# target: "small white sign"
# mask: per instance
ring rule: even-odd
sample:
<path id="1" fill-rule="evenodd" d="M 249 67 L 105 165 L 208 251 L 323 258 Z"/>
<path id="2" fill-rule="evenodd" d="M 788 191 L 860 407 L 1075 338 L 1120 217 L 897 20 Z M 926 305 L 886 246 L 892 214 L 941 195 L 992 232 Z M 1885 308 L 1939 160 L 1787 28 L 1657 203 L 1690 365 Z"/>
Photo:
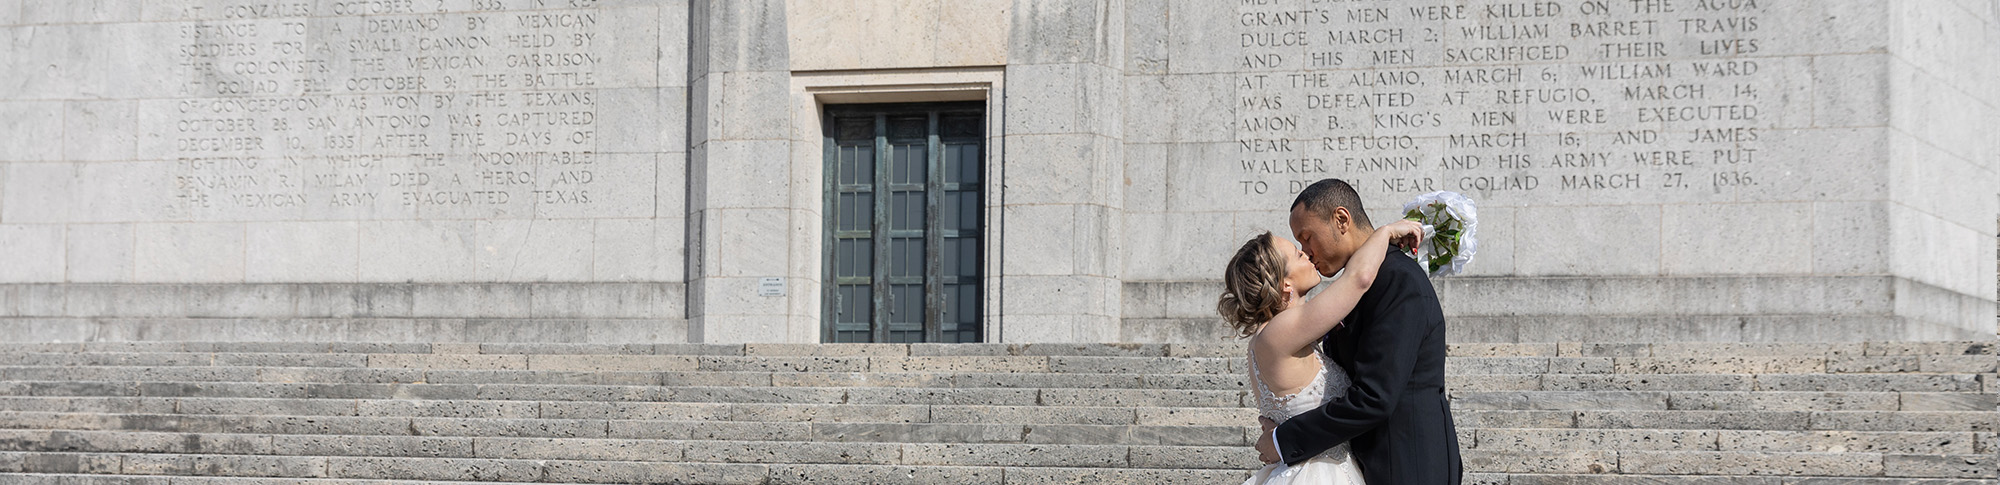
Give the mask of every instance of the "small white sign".
<path id="1" fill-rule="evenodd" d="M 759 279 L 757 290 L 758 295 L 764 297 L 774 297 L 785 296 L 785 282 L 783 277 L 764 277 Z"/>

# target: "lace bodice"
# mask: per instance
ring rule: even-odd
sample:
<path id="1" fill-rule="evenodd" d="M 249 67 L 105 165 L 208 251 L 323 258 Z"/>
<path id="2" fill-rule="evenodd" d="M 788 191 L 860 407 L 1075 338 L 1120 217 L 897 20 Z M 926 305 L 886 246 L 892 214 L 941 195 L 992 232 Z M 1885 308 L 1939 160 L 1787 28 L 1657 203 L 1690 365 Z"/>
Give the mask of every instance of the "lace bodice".
<path id="1" fill-rule="evenodd" d="M 1257 367 L 1254 354 L 1247 357 L 1249 363 L 1250 377 L 1258 397 L 1258 408 L 1260 415 L 1281 422 L 1304 412 L 1317 408 L 1338 394 L 1344 394 L 1349 385 L 1349 378 L 1341 368 L 1322 353 L 1315 349 L 1314 356 L 1320 360 L 1320 370 L 1305 387 L 1294 393 L 1282 396 L 1276 395 L 1264 383 Z"/>
<path id="2" fill-rule="evenodd" d="M 1313 354 L 1320 362 L 1320 369 L 1312 380 L 1297 392 L 1282 396 L 1276 395 L 1262 381 L 1253 351 L 1248 357 L 1250 379 L 1257 397 L 1257 405 L 1260 415 L 1281 423 L 1297 415 L 1314 410 L 1336 396 L 1345 395 L 1351 380 L 1344 370 L 1317 349 Z M 1320 469 L 1318 474 L 1310 473 L 1315 479 L 1306 479 L 1296 476 L 1304 467 L 1290 467 L 1275 476 L 1266 474 L 1271 472 L 1269 466 L 1246 483 L 1289 483 L 1363 484 L 1359 469 L 1352 464 L 1350 448 L 1347 443 L 1342 443 L 1313 458 L 1342 467 L 1337 470 Z M 1305 466 L 1310 467 L 1312 462 L 1306 462 Z"/>

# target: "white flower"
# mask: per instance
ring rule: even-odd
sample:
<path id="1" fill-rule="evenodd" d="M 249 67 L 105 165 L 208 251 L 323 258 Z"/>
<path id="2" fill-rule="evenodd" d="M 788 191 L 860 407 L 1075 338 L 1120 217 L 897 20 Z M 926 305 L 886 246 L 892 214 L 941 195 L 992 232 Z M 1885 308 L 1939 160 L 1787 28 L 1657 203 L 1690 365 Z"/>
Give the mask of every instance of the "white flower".
<path id="1" fill-rule="evenodd" d="M 1405 218 L 1424 224 L 1424 239 L 1418 248 L 1417 260 L 1432 276 L 1449 276 L 1463 273 L 1464 267 L 1471 262 L 1477 248 L 1476 232 L 1477 226 L 1476 207 L 1471 199 L 1455 192 L 1437 191 L 1421 195 L 1404 206 Z"/>

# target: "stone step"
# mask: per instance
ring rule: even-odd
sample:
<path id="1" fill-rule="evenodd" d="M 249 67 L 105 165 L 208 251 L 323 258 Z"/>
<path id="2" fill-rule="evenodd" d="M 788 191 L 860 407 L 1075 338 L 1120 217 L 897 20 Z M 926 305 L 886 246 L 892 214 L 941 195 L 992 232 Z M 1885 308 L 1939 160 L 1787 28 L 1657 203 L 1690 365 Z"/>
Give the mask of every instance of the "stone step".
<path id="1" fill-rule="evenodd" d="M 619 421 L 609 422 L 605 438 L 576 438 L 589 439 L 711 440 L 912 443 L 985 443 L 1201 446 L 1247 446 L 1255 442 L 1257 426 L 1219 426 L 1060 425 L 844 422 L 786 423 L 671 421 Z M 284 447 L 273 448 L 273 442 L 342 440 L 376 440 L 387 443 L 470 443 L 490 438 L 481 436 L 389 435 L 302 435 L 102 430 L 0 429 L 0 449 L 14 451 L 42 450 L 170 453 L 215 452 L 255 454 L 284 454 Z"/>
<path id="2" fill-rule="evenodd" d="M 654 355 L 779 356 L 1116 356 L 1139 357 L 1236 357 L 1246 354 L 1243 343 L 1191 344 L 571 344 L 549 343 L 434 343 L 304 342 L 87 342 L 83 343 L 0 343 L 0 353 L 191 353 L 386 354 Z"/>
<path id="3" fill-rule="evenodd" d="M 1241 480 L 1256 463 L 1254 452 L 1243 448 L 1135 447 L 1071 445 L 891 444 L 878 450 L 800 443 L 753 442 L 689 448 L 680 460 L 618 460 L 240 455 L 200 454 L 31 452 L 0 452 L 0 472 L 139 475 L 194 475 L 281 478 L 320 478 L 571 483 L 683 481 L 697 483 L 763 483 L 775 467 L 811 465 L 867 465 L 908 468 L 984 468 L 1003 473 L 1020 468 L 1025 481 L 1038 474 L 1050 477 L 1088 477 L 1051 470 L 1033 472 L 1037 468 L 1159 470 L 1155 477 L 1180 476 L 1191 470 L 1211 470 Z M 779 455 L 800 461 L 781 465 L 702 460 L 711 453 L 716 457 L 766 460 Z M 501 445 L 498 453 L 548 453 L 540 445 L 524 444 L 526 448 Z M 639 454 L 642 450 L 607 450 L 611 456 Z M 902 463 L 865 463 L 870 460 Z M 850 473 L 843 482 L 856 479 Z"/>
<path id="4" fill-rule="evenodd" d="M 560 403 L 540 409 L 539 417 L 316 416 L 241 414 L 162 414 L 0 411 L 0 429 L 116 430 L 203 433 L 557 437 L 624 437 L 647 433 L 675 433 L 679 428 L 656 431 L 663 423 L 723 422 L 764 432 L 770 427 L 796 426 L 792 433 L 805 433 L 811 423 L 923 423 L 956 424 L 1239 427 L 1255 421 L 1253 408 L 1143 408 L 1081 407 L 643 403 Z M 1930 432 L 1993 432 L 1998 419 L 1993 412 L 1888 412 L 1864 411 L 1800 412 L 1719 411 L 1561 411 L 1469 410 L 1454 412 L 1459 428 L 1468 430 L 1528 428 Z"/>
<path id="5" fill-rule="evenodd" d="M 1145 388 L 1201 390 L 1239 390 L 1248 386 L 1244 376 L 1211 374 L 1023 374 L 1019 373 L 705 372 L 474 371 L 462 370 L 278 368 L 103 367 L 0 367 L 0 381 L 231 382 L 326 384 L 579 384 L 649 386 L 988 388 Z M 1713 391 L 1991 393 L 1992 376 L 1959 374 L 1843 375 L 1677 375 L 1637 376 L 1517 375 L 1448 376 L 1447 385 L 1456 392 L 1540 391 Z"/>
<path id="6" fill-rule="evenodd" d="M 627 428 L 649 429 L 652 422 L 815 423 L 942 423 L 1040 425 L 1242 426 L 1256 421 L 1254 408 L 1194 408 L 938 405 L 858 405 L 698 403 L 611 403 L 577 402 L 542 407 L 539 418 L 426 417 L 392 416 L 314 416 L 247 414 L 164 414 L 0 411 L 0 429 L 130 430 L 141 431 L 277 434 L 318 434 L 601 437 L 616 435 Z"/>
<path id="7" fill-rule="evenodd" d="M 854 483 L 1160 483 L 1240 481 L 1256 464 L 1249 445 L 1260 434 L 1247 398 L 1242 345 L 820 345 L 314 344 L 220 343 L 0 345 L 0 475 L 59 483 L 379 483 L 468 480 L 585 482 Z M 1817 483 L 1773 476 L 1873 477 L 1885 484 L 1935 477 L 1992 482 L 1999 419 L 1993 346 L 1979 341 L 1907 344 L 1454 344 L 1448 384 L 1472 483 L 1519 484 L 1672 483 Z"/>
<path id="8" fill-rule="evenodd" d="M 694 387 L 516 384 L 312 384 L 208 382 L 62 382 L 36 381 L 0 383 L 0 396 L 57 397 L 238 398 L 265 399 L 321 399 L 328 403 L 368 399 L 425 400 L 684 402 L 834 404 L 963 404 L 1072 406 L 1249 407 L 1247 390 L 1023 388 L 962 388 L 732 387 Z"/>
<path id="9" fill-rule="evenodd" d="M 309 353 L 196 353 L 174 352 L 79 352 L 75 353 L 5 352 L 0 354 L 0 364 L 34 366 L 149 366 L 236 367 L 323 367 L 366 368 L 370 355 L 395 355 L 410 356 L 431 354 L 331 354 Z"/>
<path id="10" fill-rule="evenodd" d="M 1629 485 L 1636 484 L 1659 485 L 1993 485 L 1993 480 L 1902 478 L 1835 477 L 1829 476 L 1767 476 L 1750 475 L 1728 476 L 1700 475 L 1650 475 L 1633 473 L 1607 474 L 1477 474 L 1467 473 L 1464 484 L 1542 485 Z"/>
<path id="11" fill-rule="evenodd" d="M 1996 464 L 1994 455 L 1913 455 L 1858 452 L 1822 453 L 1798 452 L 1670 451 L 1633 450 L 1619 451 L 1502 451 L 1466 450 L 1462 452 L 1466 470 L 1485 473 L 1529 474 L 1618 474 L 1621 481 L 1606 483 L 1653 483 L 1632 479 L 1629 475 L 1704 475 L 1746 476 L 1767 475 L 1794 476 L 1938 478 L 1996 478 Z M 1514 477 L 1509 477 L 1507 484 L 1517 483 Z"/>
<path id="12" fill-rule="evenodd" d="M 1244 355 L 1243 342 L 1203 344 L 607 344 L 304 342 L 87 342 L 83 343 L 0 343 L 0 353 L 163 352 L 245 353 L 572 354 L 652 355 L 935 356 L 982 356 L 1041 355 L 1177 357 L 1234 357 Z M 1994 341 L 1941 341 L 1937 342 L 1768 343 L 1689 342 L 1629 343 L 1449 343 L 1448 355 L 1452 357 L 1709 357 L 1996 356 Z"/>
<path id="13" fill-rule="evenodd" d="M 1007 484 L 1098 483 L 1108 484 L 1233 483 L 1247 477 L 1248 470 L 808 464 L 743 464 L 544 461 L 538 469 L 517 460 L 336 458 L 304 462 L 322 468 L 301 470 L 339 478 L 290 478 L 202 476 L 186 477 L 116 474 L 100 455 L 56 455 L 35 462 L 0 462 L 9 469 L 67 469 L 71 464 L 99 466 L 61 474 L 0 472 L 6 483 L 151 485 L 298 484 L 486 483 L 509 480 L 569 483 L 632 483 L 637 482 L 802 484 L 823 483 L 929 484 L 934 483 Z M 1957 456 L 1837 454 L 1772 454 L 1755 456 L 1692 452 L 1630 452 L 1616 454 L 1614 465 L 1602 454 L 1582 453 L 1551 455 L 1468 453 L 1466 483 L 1521 485 L 1607 485 L 1640 483 L 1670 485 L 1744 484 L 1748 485 L 1827 484 L 1860 485 L 1963 485 L 1992 482 L 1991 456 Z M 225 465 L 284 464 L 273 460 L 228 460 L 197 455 L 170 455 L 130 461 L 134 473 L 169 471 L 183 459 L 211 474 L 235 472 L 250 474 L 261 470 L 224 469 Z M 1652 474 L 1635 470 L 1716 464 L 1746 472 L 1735 476 Z M 1475 471 L 1483 469 L 1549 470 L 1576 469 L 1584 471 L 1550 473 Z M 404 480 L 371 478 L 385 475 L 424 477 Z M 1868 473 L 1875 478 L 1834 475 L 1841 472 Z M 552 472 L 530 479 L 529 469 Z M 465 477 L 479 482 L 447 480 L 440 477 Z M 128 462 L 117 463 L 120 472 Z"/>
<path id="14" fill-rule="evenodd" d="M 410 484 L 473 485 L 485 482 L 418 480 L 377 480 L 288 478 L 174 476 L 53 474 L 35 473 L 0 473 L 0 482 L 12 485 L 279 485 L 335 484 L 346 485 L 401 485 Z"/>
<path id="15" fill-rule="evenodd" d="M 611 371 L 563 370 L 486 370 L 389 368 L 103 366 L 0 366 L 0 381 L 104 381 L 304 383 L 561 384 L 825 387 L 1027 387 L 1241 389 L 1248 384 L 1243 373 L 1177 373 L 1165 368 L 1157 372 L 1018 372 L 926 371 L 902 372 L 761 370 Z M 1460 391 L 1820 391 L 1857 392 L 1994 392 L 2000 383 L 1994 374 L 1913 372 L 1889 374 L 1522 374 L 1448 375 L 1447 387 Z"/>
<path id="16" fill-rule="evenodd" d="M 1973 454 L 1994 452 L 1992 432 L 1930 432 L 1908 431 L 1871 432 L 1843 431 L 1779 431 L 1680 429 L 1574 429 L 1552 428 L 1479 428 L 1472 431 L 1473 440 L 1462 440 L 1462 447 L 1493 451 L 1526 451 L 1541 450 L 1564 451 L 1607 450 L 1789 452 L 1920 454 L 1926 453 Z"/>
<path id="17" fill-rule="evenodd" d="M 1614 342 L 1596 343 L 1561 342 L 1557 343 L 1487 343 L 1473 342 L 1448 344 L 1448 356 L 1489 357 L 1762 357 L 1785 356 L 1885 356 L 1920 355 L 1995 355 L 1995 341 L 1888 342 L 1816 342 L 1770 343 L 1694 342 L 1623 343 Z"/>
<path id="18" fill-rule="evenodd" d="M 266 353 L 433 353 L 433 344 L 425 343 L 316 342 L 195 342 L 173 341 L 143 341 L 139 342 L 58 342 L 36 343 L 8 342 L 0 343 L 0 353 L 110 353 L 195 352 L 211 353 L 220 352 Z"/>
<path id="19" fill-rule="evenodd" d="M 1697 470 L 1704 474 L 1723 475 L 1815 475 L 1847 477 L 1934 478 L 1995 478 L 2000 465 L 1992 454 L 1972 455 L 1909 455 L 1856 452 L 1827 453 L 1662 451 L 1620 451 L 1617 470 L 1621 473 L 1642 474 L 1685 474 Z"/>
<path id="20" fill-rule="evenodd" d="M 1747 374 L 1862 373 L 1992 373 L 2000 361 L 1989 355 L 1873 356 L 1852 355 L 1847 356 L 1770 357 L 1764 356 L 1610 357 L 1452 357 L 1447 360 L 1446 374 L 1470 375 L 1493 374 Z"/>
<path id="21" fill-rule="evenodd" d="M 1085 483 L 1109 485 L 1154 485 L 1166 483 L 1240 483 L 1251 474 L 1246 470 L 1188 470 L 1154 469 L 918 466 L 782 464 L 758 465 L 729 465 L 729 475 L 700 469 L 666 470 L 618 464 L 602 464 L 596 469 L 605 473 L 603 479 L 577 475 L 569 468 L 554 468 L 566 472 L 542 481 L 580 483 L 688 483 L 794 485 L 863 483 L 889 485 L 923 485 L 947 483 L 973 485 L 1043 485 Z M 389 480 L 339 478 L 179 477 L 99 474 L 95 475 L 0 473 L 0 482 L 22 485 L 374 485 L 413 484 L 467 485 L 491 481 Z"/>
<path id="22" fill-rule="evenodd" d="M 1487 392 L 1451 392 L 1452 407 L 1459 410 L 1696 410 L 1791 411 L 1986 411 L 2000 406 L 2000 399 L 1989 393 L 1763 391 L 1491 391 Z"/>
<path id="23" fill-rule="evenodd" d="M 1161 357 L 1037 355 L 866 356 L 541 354 L 325 353 L 197 353 L 175 352 L 127 353 L 101 352 L 72 353 L 0 352 L 0 366 L 99 366 L 276 367 L 497 370 L 610 371 L 924 372 L 955 371 L 1147 374 L 1152 373 L 1199 374 L 1243 373 L 1242 357 Z M 1446 361 L 1448 375 L 1586 375 L 1609 374 L 1629 375 L 1886 374 L 1991 374 L 2000 366 L 2000 360 L 1983 355 L 1911 356 L 1856 356 L 1826 357 L 1452 357 Z"/>
<path id="24" fill-rule="evenodd" d="M 1539 376 L 1539 390 L 1610 391 L 1615 390 L 1638 391 L 1659 390 L 1704 391 L 1778 391 L 1903 392 L 1994 392 L 1998 387 L 1992 374 L 1909 374 L 1674 374 L 1652 375 L 1601 375 L 1547 374 Z"/>
<path id="25" fill-rule="evenodd" d="M 1243 374 L 1242 357 L 1012 356 L 780 356 L 493 354 L 298 354 L 276 353 L 0 353 L 0 365 L 25 366 L 128 366 L 377 368 L 407 369 L 603 371 L 696 371 L 807 372 L 890 372 L 1071 373 L 1144 374 Z"/>
<path id="26" fill-rule="evenodd" d="M 2000 421 L 2000 414 L 1989 411 L 1921 411 L 1595 411 L 1453 410 L 1457 427 L 1480 429 L 1554 428 L 1609 429 L 1769 430 L 1774 431 L 1904 431 L 1927 432 L 1993 432 Z"/>
<path id="27" fill-rule="evenodd" d="M 0 381 L 142 381 L 165 382 L 245 382 L 343 384 L 552 384 L 681 386 L 868 387 L 973 388 L 1145 388 L 1205 390 L 1238 390 L 1247 388 L 1246 376 L 1234 374 L 1136 374 L 1068 373 L 890 372 L 618 371 L 451 370 L 278 367 L 13 366 L 0 368 Z"/>
<path id="28" fill-rule="evenodd" d="M 534 418 L 586 409 L 622 415 L 716 415 L 728 406 L 761 404 L 878 406 L 883 405 L 993 405 L 1062 407 L 1249 408 L 1247 392 L 1232 391 L 1026 389 L 784 388 L 664 388 L 663 392 L 608 396 L 612 401 L 585 400 L 593 396 L 561 394 L 565 386 L 530 394 L 506 391 L 455 396 L 422 392 L 429 387 L 413 387 L 403 392 L 370 393 L 336 392 L 328 388 L 310 388 L 300 397 L 197 397 L 0 396 L 0 411 L 153 414 L 267 414 L 313 416 L 446 417 Z M 1994 394 L 1713 392 L 1530 392 L 1460 393 L 1452 397 L 1455 411 L 1841 411 L 1978 412 L 1994 409 Z M 551 396 L 569 399 L 560 401 L 539 400 Z"/>
<path id="29" fill-rule="evenodd" d="M 0 432 L 0 451 L 111 454 L 194 454 L 217 455 L 398 457 L 734 463 L 782 461 L 788 463 L 1073 466 L 1224 469 L 1256 466 L 1254 452 L 1239 439 L 1247 434 L 1239 429 L 1227 429 L 1238 440 L 1227 445 L 1178 445 L 1073 443 L 934 442 L 620 439 L 373 436 L 330 435 L 326 436 L 85 432 L 54 431 Z M 1019 461 L 1006 461 L 1010 455 Z"/>

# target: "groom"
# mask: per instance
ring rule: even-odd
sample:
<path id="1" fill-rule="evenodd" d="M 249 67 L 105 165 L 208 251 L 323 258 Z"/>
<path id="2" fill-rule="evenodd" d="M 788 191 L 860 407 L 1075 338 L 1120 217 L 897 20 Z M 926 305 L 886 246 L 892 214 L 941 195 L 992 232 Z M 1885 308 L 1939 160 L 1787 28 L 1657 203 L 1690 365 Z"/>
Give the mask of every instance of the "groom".
<path id="1" fill-rule="evenodd" d="M 1263 419 L 1266 433 L 1256 446 L 1265 463 L 1297 464 L 1343 442 L 1350 442 L 1352 453 L 1370 485 L 1460 484 L 1463 470 L 1444 385 L 1446 325 L 1434 291 L 1424 271 L 1412 260 L 1392 247 L 1374 282 L 1342 324 L 1323 337 L 1324 352 L 1352 374 L 1351 387 L 1315 411 L 1308 411 L 1272 428 L 1273 423 Z M 1290 226 L 1296 239 L 1324 277 L 1334 276 L 1374 231 L 1356 191 L 1346 181 L 1325 178 L 1305 188 L 1290 207 Z"/>

